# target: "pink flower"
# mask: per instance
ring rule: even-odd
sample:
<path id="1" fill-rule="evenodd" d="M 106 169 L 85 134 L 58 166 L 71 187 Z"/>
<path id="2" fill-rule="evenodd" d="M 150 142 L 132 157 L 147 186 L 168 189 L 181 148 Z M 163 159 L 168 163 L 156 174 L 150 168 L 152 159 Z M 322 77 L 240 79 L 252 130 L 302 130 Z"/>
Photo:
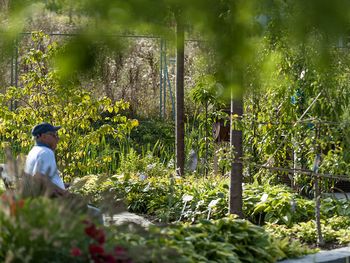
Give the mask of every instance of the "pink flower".
<path id="1" fill-rule="evenodd" d="M 76 247 L 73 247 L 70 252 L 72 256 L 76 256 L 75 257 L 83 255 L 82 254 L 82 253 L 80 249 Z"/>

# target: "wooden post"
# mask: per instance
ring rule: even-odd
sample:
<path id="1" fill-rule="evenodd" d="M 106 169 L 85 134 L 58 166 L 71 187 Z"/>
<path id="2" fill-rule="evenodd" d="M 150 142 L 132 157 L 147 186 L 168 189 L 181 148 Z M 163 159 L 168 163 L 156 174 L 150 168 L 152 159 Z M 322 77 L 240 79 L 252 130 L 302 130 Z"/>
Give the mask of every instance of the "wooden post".
<path id="1" fill-rule="evenodd" d="M 176 167 L 177 175 L 182 176 L 184 175 L 184 165 L 185 161 L 184 146 L 184 30 L 181 19 L 177 18 L 176 39 L 176 47 L 177 51 L 176 60 L 176 121 L 175 125 L 176 135 Z"/>
<path id="2" fill-rule="evenodd" d="M 242 116 L 243 112 L 243 104 L 242 100 L 233 100 L 232 95 L 231 96 L 231 111 L 230 115 L 231 119 L 230 147 L 233 152 L 234 158 L 232 158 L 231 172 L 230 177 L 229 202 L 229 213 L 238 215 L 239 217 L 243 218 L 242 205 L 243 207 L 242 194 L 243 171 L 242 156 L 243 152 L 242 149 L 242 145 L 243 141 L 242 136 L 242 131 L 236 129 L 235 124 L 234 115 Z"/>

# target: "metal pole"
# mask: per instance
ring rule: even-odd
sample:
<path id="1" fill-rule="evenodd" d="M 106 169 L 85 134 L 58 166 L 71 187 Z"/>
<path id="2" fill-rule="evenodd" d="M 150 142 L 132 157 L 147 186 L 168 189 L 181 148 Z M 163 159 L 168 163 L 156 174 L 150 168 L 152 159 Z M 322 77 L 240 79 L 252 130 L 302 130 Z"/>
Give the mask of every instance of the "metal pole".
<path id="1" fill-rule="evenodd" d="M 11 81 L 10 86 L 13 86 L 14 84 L 14 52 L 12 49 L 11 56 Z"/>
<path id="2" fill-rule="evenodd" d="M 316 221 L 317 237 L 317 243 L 320 247 L 324 245 L 324 241 L 321 228 L 321 221 L 320 223 L 321 217 L 320 213 L 321 207 L 321 192 L 319 184 L 319 175 L 316 175 L 315 178 L 314 186 L 315 190 L 315 217 Z M 314 163 L 313 172 L 314 174 L 318 174 L 318 172 L 320 161 L 320 153 L 317 139 L 318 140 L 320 133 L 319 125 L 316 125 L 315 134 L 315 140 L 316 148 L 315 146 L 316 154 Z"/>
<path id="3" fill-rule="evenodd" d="M 205 104 L 205 151 L 205 176 L 209 175 L 208 174 L 208 143 L 208 101 L 206 101 Z"/>
<path id="4" fill-rule="evenodd" d="M 18 38 L 16 38 L 15 43 L 15 87 L 18 87 Z"/>
<path id="5" fill-rule="evenodd" d="M 14 59 L 15 61 L 14 57 L 15 57 L 14 55 L 15 51 L 13 50 L 12 49 L 11 56 L 11 81 L 10 86 L 14 86 Z M 13 99 L 12 101 L 11 99 L 10 104 L 9 106 L 11 111 L 13 110 Z"/>
<path id="6" fill-rule="evenodd" d="M 166 66 L 165 72 L 168 85 L 170 97 L 172 105 L 172 117 L 174 121 L 175 118 L 175 110 L 174 99 L 173 95 L 170 81 L 169 77 L 167 63 Z"/>
<path id="7" fill-rule="evenodd" d="M 160 42 L 160 94 L 159 98 L 160 102 L 159 109 L 160 114 L 160 118 L 162 118 L 162 88 L 163 90 L 162 86 L 163 82 L 162 75 L 163 66 L 162 65 L 163 59 L 162 57 L 163 41 L 161 37 Z"/>
<path id="8" fill-rule="evenodd" d="M 18 85 L 18 37 L 16 37 L 15 44 L 15 86 L 17 89 Z M 17 101 L 14 101 L 13 104 L 13 110 L 17 108 Z"/>
<path id="9" fill-rule="evenodd" d="M 166 56 L 167 49 L 166 46 L 166 40 L 164 40 L 164 45 L 163 54 L 164 52 L 163 58 L 164 62 L 163 63 L 163 69 L 162 67 L 163 73 L 163 86 L 164 90 L 163 95 L 164 96 L 163 103 L 163 117 L 166 118 L 166 86 L 167 76 L 165 71 L 166 69 L 166 63 L 167 65 Z"/>

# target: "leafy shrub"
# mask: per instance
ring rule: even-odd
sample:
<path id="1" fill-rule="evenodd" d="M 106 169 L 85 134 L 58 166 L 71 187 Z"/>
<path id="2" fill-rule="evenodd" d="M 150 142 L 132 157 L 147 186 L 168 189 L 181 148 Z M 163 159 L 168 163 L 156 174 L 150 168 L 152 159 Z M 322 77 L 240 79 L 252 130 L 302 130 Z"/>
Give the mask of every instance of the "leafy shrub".
<path id="1" fill-rule="evenodd" d="M 115 194 L 115 199 L 124 198 L 129 210 L 133 212 L 157 217 L 161 222 L 177 220 L 195 222 L 201 219 L 218 219 L 226 216 L 228 212 L 228 179 L 219 176 L 199 177 L 194 176 L 180 177 L 173 177 L 172 172 L 150 155 L 142 159 L 134 150 L 129 157 L 129 161 L 125 161 L 125 174 L 118 176 L 112 176 L 107 184 L 110 192 Z M 289 227 L 296 223 L 309 221 L 315 214 L 314 201 L 303 198 L 284 185 L 271 186 L 267 185 L 245 184 L 243 194 L 243 211 L 247 219 L 256 224 L 272 223 L 285 225 Z M 322 212 L 321 217 L 325 219 L 337 215 L 348 215 L 350 204 L 347 200 L 338 200 L 330 198 L 324 198 L 321 207 Z M 90 193 L 97 192 L 88 186 Z M 141 173 L 137 173 L 137 169 L 141 169 Z"/>
<path id="2" fill-rule="evenodd" d="M 301 222 L 290 227 L 268 223 L 265 228 L 271 233 L 275 236 L 279 238 L 295 238 L 305 243 L 312 244 L 316 243 L 317 237 L 316 225 L 314 219 L 306 222 Z M 334 216 L 327 219 L 321 221 L 321 229 L 324 240 L 327 243 L 333 243 L 346 244 L 350 242 L 350 238 L 349 234 L 350 228 L 350 220 L 348 217 L 340 216 Z"/>
<path id="3" fill-rule="evenodd" d="M 206 178 L 201 178 L 187 177 L 189 178 L 174 177 L 171 175 L 156 176 L 151 173 L 126 173 L 122 175 L 115 175 L 110 177 L 98 175 L 94 175 L 86 176 L 76 180 L 72 187 L 73 190 L 86 196 L 94 196 L 94 200 L 101 200 L 103 193 L 97 190 L 103 188 L 103 192 L 114 193 L 114 201 L 123 198 L 129 211 L 141 214 L 146 214 L 157 217 L 160 222 L 181 220 L 194 222 L 198 220 L 207 218 L 216 219 L 223 217 L 227 214 L 227 197 L 228 185 L 218 177 Z M 191 200 L 186 202 L 186 196 L 190 196 Z"/>
<path id="4" fill-rule="evenodd" d="M 24 199 L 17 199 L 12 195 L 6 194 L 2 196 L 0 204 L 0 261 L 5 262 L 113 262 L 109 260 L 121 262 L 130 262 L 127 252 L 123 247 L 109 243 L 105 230 L 91 222 L 84 213 L 78 210 L 73 210 L 71 205 L 68 206 L 58 200 L 51 200 L 46 198 Z"/>
<path id="5" fill-rule="evenodd" d="M 245 220 L 241 220 L 230 217 L 212 221 L 202 220 L 193 225 L 187 224 L 178 224 L 166 227 L 152 227 L 147 231 L 129 226 L 102 228 L 88 220 L 84 214 L 67 208 L 58 200 L 51 200 L 46 198 L 26 199 L 16 199 L 9 195 L 3 195 L 0 204 L 1 208 L 0 217 L 0 260 L 10 262 L 131 262 L 130 255 L 134 255 L 132 262 L 210 262 L 214 260 L 218 262 L 274 262 L 278 259 L 286 257 L 286 253 L 281 249 L 283 244 L 276 239 L 272 239 L 261 227 L 255 226 Z M 298 255 L 300 248 L 295 248 L 294 253 Z"/>
<path id="6" fill-rule="evenodd" d="M 227 192 L 227 185 L 221 181 L 216 177 L 210 179 L 206 178 L 196 178 L 190 177 L 186 178 L 174 177 L 151 177 L 144 180 L 133 177 L 126 181 L 115 182 L 116 191 L 119 193 L 122 186 L 125 190 L 125 198 L 129 209 L 134 212 L 152 215 L 157 217 L 162 221 L 172 221 L 179 220 L 195 222 L 201 219 L 205 219 L 209 217 L 213 219 L 224 217 L 227 213 L 227 196 L 223 193 Z M 186 201 L 186 196 L 190 196 L 192 200 Z"/>
<path id="7" fill-rule="evenodd" d="M 284 242 L 270 237 L 261 227 L 256 226 L 245 220 L 237 219 L 233 217 L 229 217 L 216 220 L 202 220 L 195 224 L 184 224 L 180 223 L 166 227 L 151 227 L 148 234 L 140 236 L 135 234 L 125 233 L 116 236 L 118 243 L 124 244 L 122 240 L 128 240 L 135 244 L 140 248 L 144 247 L 143 252 L 146 248 L 151 249 L 158 248 L 170 252 L 169 247 L 175 251 L 171 254 L 167 254 L 168 258 L 162 258 L 163 262 L 265 262 L 276 262 L 276 260 L 291 256 L 299 256 L 303 253 L 311 252 L 296 245 L 292 248 L 288 248 Z M 139 262 L 149 262 L 146 258 L 145 260 Z M 152 262 L 160 262 L 157 260 L 152 260 Z M 128 249 L 132 252 L 132 247 Z"/>
<path id="8" fill-rule="evenodd" d="M 158 157 L 154 155 L 150 152 L 146 152 L 143 156 L 137 152 L 131 147 L 126 154 L 122 154 L 120 161 L 119 173 L 124 174 L 127 178 L 133 175 L 137 175 L 147 177 L 160 177 L 168 175 L 171 171 L 162 163 Z"/>
<path id="9" fill-rule="evenodd" d="M 314 216 L 314 202 L 301 197 L 297 194 L 292 192 L 287 186 L 281 185 L 272 186 L 268 185 L 260 185 L 254 184 L 250 185 L 246 184 L 244 187 L 244 212 L 253 222 L 261 224 L 268 222 L 279 224 L 284 224 L 290 226 L 297 222 L 305 221 Z"/>
<path id="10" fill-rule="evenodd" d="M 170 122 L 167 122 L 164 120 L 151 119 L 146 121 L 140 121 L 140 124 L 131 131 L 130 136 L 131 141 L 130 143 L 135 150 L 140 154 L 146 151 L 151 151 L 153 156 L 157 156 L 159 158 L 164 161 L 169 161 L 174 156 L 170 153 L 174 152 L 174 143 L 175 139 L 174 134 L 175 134 L 174 123 Z"/>
<path id="11" fill-rule="evenodd" d="M 69 189 L 70 191 L 84 196 L 89 198 L 93 203 L 98 203 L 102 201 L 103 199 L 104 193 L 109 192 L 109 190 L 113 185 L 113 181 L 106 175 L 100 174 L 102 175 L 88 175 L 83 177 L 77 178 L 73 181 Z"/>
<path id="12" fill-rule="evenodd" d="M 322 205 L 321 207 L 322 215 L 326 217 L 327 218 L 334 215 L 345 216 L 350 216 L 350 201 L 346 199 L 340 199 L 332 198 L 328 197 L 328 198 L 321 199 Z"/>
<path id="13" fill-rule="evenodd" d="M 175 237 L 178 245 L 180 241 L 187 246 L 192 247 L 195 253 L 193 255 L 199 254 L 203 255 L 209 260 L 214 260 L 218 262 L 236 261 L 253 262 L 275 262 L 282 254 L 274 245 L 268 235 L 260 228 L 251 224 L 247 221 L 229 218 L 225 218 L 214 221 L 202 221 L 195 225 L 189 225 L 176 229 L 170 229 L 168 234 Z M 201 259 L 190 255 L 194 261 Z"/>

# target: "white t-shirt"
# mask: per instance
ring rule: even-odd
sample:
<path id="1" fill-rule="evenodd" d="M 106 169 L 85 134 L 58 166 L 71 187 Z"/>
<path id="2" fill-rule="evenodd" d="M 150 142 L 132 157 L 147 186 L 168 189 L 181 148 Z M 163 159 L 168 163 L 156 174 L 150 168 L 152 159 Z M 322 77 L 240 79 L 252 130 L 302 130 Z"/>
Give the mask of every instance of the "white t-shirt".
<path id="1" fill-rule="evenodd" d="M 28 154 L 26 161 L 25 168 L 25 173 L 33 176 L 37 174 L 45 175 L 49 177 L 50 181 L 62 189 L 66 189 L 65 188 L 63 181 L 59 175 L 59 171 L 58 171 L 54 153 L 53 150 L 48 147 L 40 145 L 35 145 Z"/>

